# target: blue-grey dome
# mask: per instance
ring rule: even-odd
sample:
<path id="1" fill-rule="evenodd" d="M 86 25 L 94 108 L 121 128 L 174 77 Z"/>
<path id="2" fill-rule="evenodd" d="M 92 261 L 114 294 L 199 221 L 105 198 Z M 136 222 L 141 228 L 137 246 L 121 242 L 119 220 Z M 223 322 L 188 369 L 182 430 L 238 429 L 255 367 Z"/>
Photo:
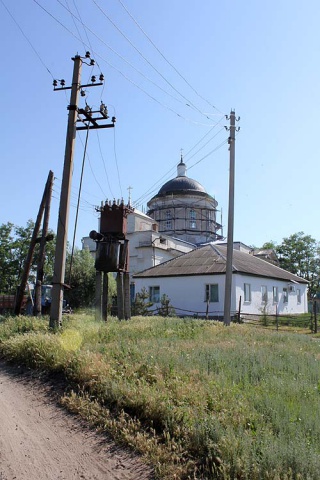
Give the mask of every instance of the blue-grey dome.
<path id="1" fill-rule="evenodd" d="M 158 195 L 162 194 L 168 194 L 176 192 L 187 193 L 195 192 L 206 193 L 205 188 L 197 181 L 186 176 L 179 176 L 165 183 L 159 190 Z"/>

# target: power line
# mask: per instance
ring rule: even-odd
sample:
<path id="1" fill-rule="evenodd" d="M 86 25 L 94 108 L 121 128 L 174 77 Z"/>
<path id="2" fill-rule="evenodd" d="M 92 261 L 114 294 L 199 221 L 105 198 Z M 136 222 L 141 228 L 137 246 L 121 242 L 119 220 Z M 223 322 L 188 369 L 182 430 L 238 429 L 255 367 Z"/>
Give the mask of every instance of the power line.
<path id="1" fill-rule="evenodd" d="M 68 3 L 68 0 L 65 0 L 66 7 L 68 11 L 69 12 L 72 19 L 74 25 L 77 31 L 79 37 L 81 41 L 84 48 L 84 50 L 86 50 L 86 46 L 82 38 L 81 33 L 79 30 L 74 18 L 74 15 L 72 13 Z"/>
<path id="2" fill-rule="evenodd" d="M 224 115 L 218 108 L 210 103 L 207 99 L 200 95 L 197 91 L 187 80 L 177 69 L 166 57 L 155 44 L 151 38 L 149 36 L 143 29 L 127 8 L 123 3 L 121 0 L 117 0 L 122 6 L 133 21 L 147 39 L 161 56 L 180 77 L 193 91 L 196 95 L 207 103 L 213 108 L 220 112 L 223 116 Z M 207 115 L 204 111 L 203 114 Z"/>
<path id="3" fill-rule="evenodd" d="M 191 149 L 188 150 L 188 151 L 184 156 L 183 155 L 184 159 L 191 153 L 193 149 L 197 147 L 214 129 L 216 127 L 222 122 L 223 118 L 219 120 L 219 122 L 210 129 Z"/>
<path id="4" fill-rule="evenodd" d="M 176 111 L 168 105 L 160 101 L 152 95 L 131 79 L 115 66 L 110 62 L 103 57 L 99 53 L 95 52 L 95 57 L 99 57 L 109 66 L 115 70 L 129 82 L 141 91 L 152 100 L 173 113 L 177 116 L 186 121 L 196 125 L 207 126 L 213 126 L 213 125 L 202 123 L 186 117 Z M 77 40 L 81 42 L 81 40 L 68 28 L 58 19 L 45 8 L 36 0 L 33 0 L 38 6 L 54 20 L 72 36 Z M 115 54 L 119 55 L 100 38 L 88 27 L 86 27 L 88 31 L 100 40 L 106 47 L 111 49 Z M 57 0 L 63 8 L 67 8 L 58 0 Z M 137 69 L 128 62 L 136 71 L 140 73 Z M 141 73 L 149 82 L 150 80 L 146 76 Z"/>
<path id="5" fill-rule="evenodd" d="M 207 154 L 201 158 L 201 159 L 196 162 L 191 166 L 188 167 L 189 170 L 201 162 L 213 153 L 220 149 L 223 146 L 228 143 L 228 139 L 227 137 L 224 141 L 219 144 L 216 148 L 212 150 Z"/>
<path id="6" fill-rule="evenodd" d="M 168 171 L 156 182 L 141 196 L 135 201 L 136 204 L 144 199 L 148 194 L 152 194 L 156 191 L 157 185 L 158 187 L 163 180 L 164 179 L 170 179 L 169 175 L 176 169 L 176 164 L 172 167 L 171 167 L 169 171 Z M 186 155 L 184 155 L 184 159 L 196 146 L 200 144 L 207 135 L 212 132 L 212 130 L 219 124 L 216 124 L 188 151 Z M 203 147 L 202 147 L 193 155 L 186 162 L 186 163 L 189 161 L 211 141 L 224 129 L 222 127 L 214 136 L 209 139 Z M 219 123 L 221 123 L 222 119 L 221 119 Z"/>
<path id="7" fill-rule="evenodd" d="M 101 147 L 99 135 L 97 130 L 97 137 L 100 154 L 103 164 L 106 176 L 109 189 L 112 197 L 114 198 L 114 194 L 113 194 L 111 186 L 109 180 L 109 178 L 104 158 Z"/>
<path id="8" fill-rule="evenodd" d="M 214 134 L 216 135 L 214 135 L 201 147 L 188 159 L 186 163 L 188 162 L 196 155 L 205 147 L 215 138 L 222 132 L 220 131 L 224 131 L 224 130 L 223 126 L 219 131 Z"/>
<path id="9" fill-rule="evenodd" d="M 115 130 L 117 129 L 113 129 L 114 137 L 114 153 L 116 165 L 118 177 L 119 187 L 120 187 L 121 197 L 123 198 L 122 188 L 121 184 L 119 168 L 118 164 L 116 148 L 116 135 Z"/>
<path id="10" fill-rule="evenodd" d="M 157 188 L 152 188 L 159 184 L 164 177 L 167 177 L 170 181 L 170 178 L 168 178 L 168 173 L 169 173 L 176 167 L 173 167 L 158 181 L 136 200 L 134 201 L 134 205 L 137 205 L 142 203 L 146 198 L 146 197 L 151 195 L 157 191 Z M 188 167 L 188 171 L 189 170 L 214 153 L 221 148 L 228 142 L 228 138 L 224 140 L 216 147 L 191 166 Z"/>
<path id="11" fill-rule="evenodd" d="M 172 84 L 142 53 L 133 43 L 113 21 L 97 3 L 96 0 L 91 0 L 97 7 L 101 12 L 116 29 L 129 43 L 136 51 L 148 64 L 173 90 L 177 93 L 187 102 L 186 105 L 193 108 L 206 118 L 210 120 L 210 118 L 206 115 L 195 105 L 176 88 Z"/>
<path id="12" fill-rule="evenodd" d="M 184 106 L 191 106 L 179 100 L 180 99 L 173 95 L 151 79 L 124 57 L 115 50 L 100 37 L 87 26 L 86 26 L 82 20 L 78 18 L 68 9 L 68 10 L 72 17 L 82 24 L 83 28 L 88 31 L 113 53 L 140 75 L 146 80 L 167 95 Z M 104 61 L 112 68 L 119 72 L 123 77 L 142 91 L 152 99 L 158 103 L 184 119 L 190 122 L 201 125 L 208 125 L 206 124 L 200 124 L 200 123 L 187 118 L 179 114 L 168 106 L 160 102 L 147 92 L 141 87 L 131 80 L 113 65 L 98 53 L 94 51 L 88 38 L 89 45 L 92 51 L 96 57 L 98 56 Z M 56 0 L 65 10 L 66 8 L 60 0 Z M 77 38 L 72 32 L 65 27 L 67 31 Z M 58 20 L 56 21 L 61 25 L 64 25 Z M 206 113 L 206 118 L 210 120 Z M 54 18 L 55 18 L 52 14 L 48 13 Z M 181 96 L 183 95 L 178 92 Z M 160 77 L 162 75 L 159 73 Z M 198 111 L 202 113 L 199 109 Z"/>
<path id="13" fill-rule="evenodd" d="M 88 152 L 86 152 L 86 157 L 87 157 L 91 172 L 93 176 L 104 197 L 105 199 L 106 197 L 105 193 L 96 177 L 96 176 L 93 170 L 90 159 Z M 81 136 L 80 135 L 80 140 L 83 146 L 84 146 Z"/>
<path id="14" fill-rule="evenodd" d="M 54 77 L 52 73 L 42 59 L 40 55 L 36 49 L 19 24 L 3 1 L 4 0 L 0 0 L 3 6 L 6 10 L 9 15 L 16 25 L 25 39 L 29 44 L 32 49 L 38 58 L 41 63 L 51 76 L 54 80 Z"/>

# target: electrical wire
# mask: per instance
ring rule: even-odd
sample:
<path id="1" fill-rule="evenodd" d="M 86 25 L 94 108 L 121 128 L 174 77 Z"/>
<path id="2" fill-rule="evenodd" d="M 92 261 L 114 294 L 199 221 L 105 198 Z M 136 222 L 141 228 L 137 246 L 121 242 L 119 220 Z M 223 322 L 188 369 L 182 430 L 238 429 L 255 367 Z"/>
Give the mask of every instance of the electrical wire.
<path id="1" fill-rule="evenodd" d="M 214 126 L 214 124 L 208 124 L 202 123 L 186 117 L 176 111 L 168 105 L 162 102 L 157 99 L 152 95 L 131 79 L 115 66 L 110 62 L 96 52 L 94 56 L 99 56 L 107 65 L 116 71 L 128 81 L 152 100 L 173 113 L 180 118 L 188 122 L 196 125 L 205 126 Z M 36 4 L 54 20 L 71 35 L 76 39 L 81 42 L 81 40 L 68 28 L 59 20 L 38 2 L 38 0 L 33 0 Z M 96 35 L 87 27 L 85 27 L 99 39 L 108 48 L 110 48 L 105 42 Z M 58 0 L 56 0 L 65 8 L 67 8 Z"/>
<path id="2" fill-rule="evenodd" d="M 184 160 L 194 149 L 195 148 L 211 133 L 214 129 L 216 127 L 221 123 L 223 119 L 219 119 L 221 120 L 209 130 L 194 146 L 190 149 L 189 149 L 187 153 L 183 155 Z"/>
<path id="3" fill-rule="evenodd" d="M 116 130 L 115 128 L 113 129 L 114 135 L 114 153 L 116 165 L 118 177 L 118 181 L 121 194 L 122 199 L 123 197 L 122 188 L 121 184 L 121 180 L 120 175 L 118 162 L 117 158 L 116 145 Z"/>
<path id="4" fill-rule="evenodd" d="M 158 181 L 136 200 L 134 201 L 134 205 L 136 206 L 142 203 L 145 199 L 147 197 L 151 195 L 156 192 L 157 188 L 152 188 L 155 186 L 159 184 L 160 182 Z M 188 167 L 188 171 L 189 170 L 201 162 L 209 156 L 214 153 L 221 148 L 228 142 L 228 138 L 224 140 L 216 147 L 191 166 Z M 167 174 L 173 170 L 171 168 L 170 171 L 162 177 L 161 178 L 167 177 L 168 179 Z"/>
<path id="5" fill-rule="evenodd" d="M 105 193 L 97 179 L 92 167 L 91 163 L 90 158 L 87 152 L 86 151 L 86 155 L 88 160 L 89 165 L 92 175 L 96 182 L 102 193 L 104 198 L 106 198 L 106 197 Z M 80 136 L 80 140 L 83 146 L 83 142 L 81 137 Z"/>
<path id="6" fill-rule="evenodd" d="M 68 0 L 64 0 L 66 5 L 66 7 L 72 19 L 72 21 L 76 29 L 81 42 L 83 46 L 84 50 L 86 50 L 86 46 L 82 38 L 81 33 L 79 30 L 73 14 L 71 11 L 70 7 L 68 3 Z"/>
<path id="7" fill-rule="evenodd" d="M 71 285 L 71 277 L 73 261 L 74 249 L 75 245 L 75 241 L 77 229 L 78 216 L 81 193 L 83 177 L 86 154 L 88 141 L 89 131 L 89 123 L 87 126 L 86 136 L 83 155 L 82 165 L 80 179 L 79 189 L 78 194 L 78 198 L 76 212 L 74 230 L 72 246 L 71 254 L 70 258 L 69 279 L 69 285 Z"/>
<path id="8" fill-rule="evenodd" d="M 191 166 L 188 167 L 189 170 L 201 162 L 213 153 L 220 149 L 223 146 L 228 143 L 228 139 L 227 137 L 224 141 L 219 144 L 216 148 L 212 150 L 207 154 L 201 158 L 201 159 L 196 162 Z"/>
<path id="9" fill-rule="evenodd" d="M 69 13 L 72 18 L 73 23 L 76 29 L 80 39 L 84 48 L 84 50 L 87 50 L 87 46 L 82 38 L 81 33 L 79 29 L 75 20 L 77 20 L 82 26 L 87 39 L 88 45 L 90 46 L 90 50 L 92 53 L 94 52 L 89 38 L 88 36 L 86 27 L 82 20 L 79 10 L 75 2 L 75 0 L 73 0 L 73 4 L 76 11 L 78 15 L 78 19 L 72 12 L 67 0 L 65 0 L 66 5 L 66 7 L 61 3 L 61 1 L 57 0 L 60 5 L 64 8 L 66 8 L 67 6 L 67 9 Z M 89 81 L 93 73 L 93 69 L 94 67 L 91 68 L 91 72 L 88 76 L 88 80 L 87 83 L 89 83 Z M 101 70 L 98 61 L 96 60 L 97 65 L 101 72 Z M 104 83 L 103 86 L 101 93 L 101 99 L 104 89 Z"/>
<path id="10" fill-rule="evenodd" d="M 112 197 L 114 198 L 114 193 L 113 195 L 112 189 L 110 183 L 108 174 L 105 162 L 101 147 L 100 140 L 99 136 L 98 131 L 96 131 L 98 143 L 98 147 L 99 147 L 100 154 L 103 164 L 106 176 L 109 189 Z"/>
<path id="11" fill-rule="evenodd" d="M 147 34 L 141 26 L 129 11 L 122 1 L 118 0 L 118 1 L 136 25 L 156 50 L 167 63 L 180 77 L 198 97 L 205 101 L 207 104 L 216 110 L 221 114 L 224 115 L 217 107 L 211 104 L 208 100 L 198 93 L 198 92 L 188 81 L 177 69 L 166 57 L 155 44 L 148 34 Z M 206 115 L 211 115 L 204 112 L 202 112 Z"/>
<path id="12" fill-rule="evenodd" d="M 100 37 L 82 22 L 81 18 L 77 18 L 69 9 L 69 12 L 73 18 L 82 23 L 82 26 L 91 33 L 113 53 L 145 79 L 166 94 L 178 102 L 185 106 L 185 103 L 167 91 L 147 76 L 140 70 L 136 67 L 129 61 L 115 50 Z M 64 8 L 66 8 L 60 0 L 55 0 Z M 94 53 L 94 51 L 92 47 L 90 43 L 91 52 Z"/>
<path id="13" fill-rule="evenodd" d="M 32 49 L 38 58 L 41 63 L 50 75 L 51 75 L 52 79 L 54 79 L 54 77 L 52 73 L 42 59 L 40 55 L 36 49 L 19 24 L 3 1 L 4 0 L 0 0 L 2 2 L 1 3 L 6 10 L 9 15 L 16 25 L 25 39 L 29 44 Z"/>
<path id="14" fill-rule="evenodd" d="M 136 51 L 148 64 L 173 90 L 177 93 L 187 102 L 186 106 L 192 107 L 202 115 L 206 118 L 210 120 L 210 118 L 206 115 L 195 105 L 176 88 L 172 84 L 142 53 L 133 43 L 113 21 L 98 4 L 95 0 L 91 0 L 97 7 L 101 12 L 116 29 L 129 43 Z"/>
<path id="15" fill-rule="evenodd" d="M 176 164 L 172 167 L 171 167 L 169 171 L 168 171 L 156 182 L 141 196 L 136 200 L 135 199 L 135 204 L 137 204 L 141 202 L 148 194 L 151 194 L 155 192 L 157 187 L 158 186 L 165 181 L 164 179 L 170 180 L 168 179 L 170 179 L 169 175 L 176 169 Z M 201 141 L 219 124 L 217 124 L 207 132 L 188 152 L 183 158 L 185 161 L 185 156 L 189 154 L 195 147 L 201 143 Z M 214 136 L 210 138 L 211 139 L 193 155 L 184 163 L 186 163 L 192 159 L 194 155 L 195 155 L 219 134 L 223 129 L 222 127 Z"/>
<path id="16" fill-rule="evenodd" d="M 192 155 L 191 156 L 185 163 L 189 162 L 192 158 L 196 155 L 204 148 L 215 138 L 224 130 L 223 126 L 219 131 L 214 134 L 216 135 L 214 135 L 202 146 Z"/>

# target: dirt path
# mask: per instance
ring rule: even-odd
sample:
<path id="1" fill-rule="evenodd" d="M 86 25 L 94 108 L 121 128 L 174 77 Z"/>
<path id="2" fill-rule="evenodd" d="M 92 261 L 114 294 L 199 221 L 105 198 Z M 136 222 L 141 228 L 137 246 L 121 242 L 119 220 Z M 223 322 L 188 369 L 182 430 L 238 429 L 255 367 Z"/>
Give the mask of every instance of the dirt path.
<path id="1" fill-rule="evenodd" d="M 57 406 L 48 386 L 30 377 L 18 376 L 13 369 L 0 362 L 0 480 L 67 480 L 71 479 L 100 480 L 150 480 L 152 476 L 146 467 L 136 457 L 118 448 L 104 437 L 96 434 L 82 426 L 76 419 Z"/>

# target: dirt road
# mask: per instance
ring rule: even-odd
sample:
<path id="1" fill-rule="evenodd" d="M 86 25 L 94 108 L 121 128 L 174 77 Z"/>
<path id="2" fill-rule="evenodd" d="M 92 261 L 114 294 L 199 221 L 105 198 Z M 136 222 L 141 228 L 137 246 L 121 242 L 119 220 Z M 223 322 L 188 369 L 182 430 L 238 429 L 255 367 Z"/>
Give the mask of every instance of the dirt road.
<path id="1" fill-rule="evenodd" d="M 83 427 L 76 419 L 57 406 L 48 386 L 30 377 L 20 376 L 12 369 L 0 362 L 0 480 L 67 480 L 71 479 L 100 480 L 151 480 L 152 476 L 146 467 L 140 460 L 129 453 L 121 450 L 105 438 Z"/>

